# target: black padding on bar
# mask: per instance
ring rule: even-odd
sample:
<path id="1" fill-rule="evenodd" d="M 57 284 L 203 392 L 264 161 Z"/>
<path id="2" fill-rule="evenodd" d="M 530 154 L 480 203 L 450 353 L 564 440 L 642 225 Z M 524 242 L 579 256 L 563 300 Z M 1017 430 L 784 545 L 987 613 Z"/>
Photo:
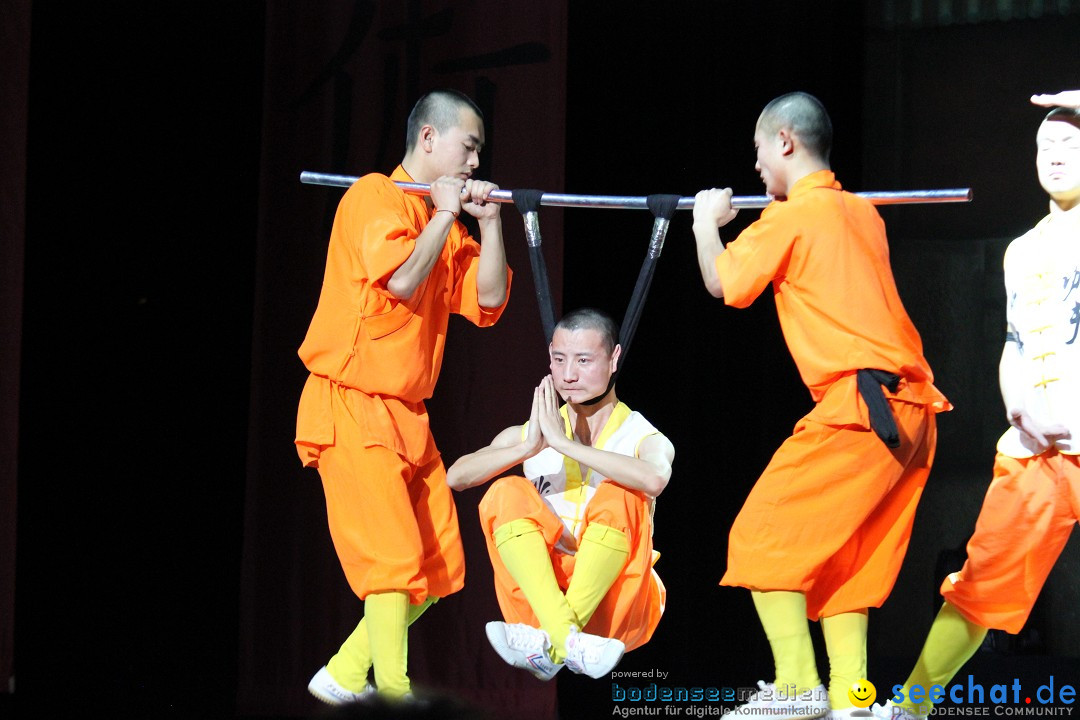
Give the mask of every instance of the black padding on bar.
<path id="1" fill-rule="evenodd" d="M 544 191 L 533 189 L 514 189 L 511 193 L 515 206 L 519 212 L 523 215 L 529 212 L 535 212 L 539 210 L 540 206 L 540 201 Z"/>
<path id="2" fill-rule="evenodd" d="M 661 217 L 670 221 L 677 209 L 678 202 L 681 200 L 681 196 L 669 194 L 653 194 L 646 197 L 648 209 L 653 213 L 654 217 Z M 515 192 L 515 201 L 516 199 L 516 190 Z"/>

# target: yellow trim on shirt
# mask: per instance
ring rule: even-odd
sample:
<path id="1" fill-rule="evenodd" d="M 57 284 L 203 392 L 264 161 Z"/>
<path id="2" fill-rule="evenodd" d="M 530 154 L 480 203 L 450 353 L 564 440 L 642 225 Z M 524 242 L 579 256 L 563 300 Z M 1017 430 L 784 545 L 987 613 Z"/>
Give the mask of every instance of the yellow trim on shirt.
<path id="1" fill-rule="evenodd" d="M 564 466 L 566 478 L 566 489 L 564 497 L 574 505 L 573 517 L 563 519 L 569 521 L 572 532 L 575 538 L 584 515 L 584 508 L 587 503 L 587 491 L 593 471 L 590 467 L 583 477 L 580 462 L 564 455 Z M 630 409 L 624 403 L 618 402 L 593 445 L 596 449 L 602 449 L 606 443 L 620 426 L 627 420 L 631 413 Z M 563 418 L 567 439 L 573 439 L 573 432 L 568 413 L 568 407 L 565 405 L 559 409 Z"/>

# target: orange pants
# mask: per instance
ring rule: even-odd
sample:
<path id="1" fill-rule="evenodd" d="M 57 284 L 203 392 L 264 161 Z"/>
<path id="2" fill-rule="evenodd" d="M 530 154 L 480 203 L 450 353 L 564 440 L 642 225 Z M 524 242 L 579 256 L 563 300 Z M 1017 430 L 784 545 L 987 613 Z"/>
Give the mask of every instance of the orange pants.
<path id="1" fill-rule="evenodd" d="M 322 448 L 318 466 L 325 493 L 330 533 L 350 587 L 361 600 L 371 593 L 395 590 L 409 592 L 411 604 L 420 604 L 429 596 L 444 597 L 461 589 L 464 582 L 464 558 L 455 505 L 445 478 L 445 469 L 439 456 L 421 466 L 413 466 L 395 453 L 380 446 L 364 447 L 354 424 L 337 423 L 335 445 Z"/>
<path id="2" fill-rule="evenodd" d="M 822 424 L 804 417 L 776 453 L 753 488 L 730 530 L 727 570 L 720 584 L 766 591 L 777 589 L 805 593 L 809 620 L 881 605 L 891 591 L 908 546 L 915 511 L 932 464 L 936 441 L 936 417 L 929 407 L 893 399 L 889 400 L 901 437 L 901 446 L 891 450 L 870 430 Z"/>
<path id="3" fill-rule="evenodd" d="M 1051 569 L 1060 555 L 1080 515 L 1080 456 L 1060 454 L 1052 450 L 1039 456 L 1019 459 L 997 454 L 994 467 L 994 477 L 986 493 L 974 532 L 967 545 L 968 558 L 961 570 L 945 579 L 941 588 L 942 595 L 969 620 L 983 627 L 1005 630 L 1014 634 L 1022 629 Z"/>
<path id="4" fill-rule="evenodd" d="M 627 536 L 631 550 L 626 565 L 583 630 L 588 633 L 620 639 L 629 651 L 646 643 L 651 637 L 658 623 L 666 601 L 666 589 L 652 568 L 653 556 L 649 503 L 644 495 L 610 482 L 603 482 L 586 507 L 582 532 L 592 522 L 619 530 Z M 509 476 L 495 481 L 480 501 L 479 514 L 493 568 L 497 598 L 505 620 L 512 623 L 524 623 L 538 628 L 540 624 L 521 590 L 503 564 L 493 540 L 494 530 L 512 520 L 526 518 L 536 523 L 545 540 L 557 581 L 563 590 L 567 590 L 574 571 L 575 557 L 554 548 L 564 529 L 563 523 L 543 501 L 533 485 L 525 477 Z"/>

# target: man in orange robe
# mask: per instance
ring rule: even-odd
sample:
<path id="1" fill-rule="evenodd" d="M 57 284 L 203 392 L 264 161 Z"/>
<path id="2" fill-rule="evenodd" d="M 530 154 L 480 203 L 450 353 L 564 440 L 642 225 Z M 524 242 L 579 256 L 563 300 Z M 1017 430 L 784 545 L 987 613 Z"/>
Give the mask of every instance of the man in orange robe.
<path id="1" fill-rule="evenodd" d="M 445 483 L 445 470 L 431 434 L 424 402 L 432 394 L 441 366 L 449 315 L 457 312 L 482 328 L 496 322 L 505 307 L 511 282 L 503 245 L 499 205 L 486 199 L 497 186 L 471 178 L 485 137 L 481 112 L 469 98 L 454 91 L 435 91 L 422 97 L 409 115 L 405 158 L 389 177 L 372 173 L 361 178 L 343 195 L 334 220 L 321 296 L 299 355 L 310 372 L 299 405 L 295 443 L 303 465 L 318 468 L 324 487 L 330 533 L 350 587 L 364 602 L 364 618 L 330 661 L 310 680 L 309 691 L 331 705 L 351 701 L 372 690 L 367 679 L 372 667 L 377 691 L 390 697 L 403 697 L 411 691 L 407 673 L 407 627 L 433 602 L 463 587 L 464 559 L 453 498 Z M 462 209 L 478 220 L 482 244 L 473 240 L 457 218 Z M 394 180 L 430 184 L 430 197 L 404 194 Z"/>
<path id="2" fill-rule="evenodd" d="M 695 201 L 694 228 L 701 274 L 710 293 L 735 307 L 747 307 L 771 284 L 785 342 L 816 405 L 782 444 L 755 485 L 731 528 L 727 570 L 720 584 L 749 588 L 774 655 L 776 678 L 751 699 L 751 709 L 761 706 L 775 719 L 849 715 L 853 708 L 846 690 L 866 674 L 866 608 L 880 605 L 890 593 L 907 547 L 915 510 L 932 463 L 936 440 L 935 413 L 952 407 L 936 388 L 917 333 L 900 300 L 890 268 L 885 226 L 870 202 L 843 190 L 828 166 L 832 123 L 818 100 L 802 92 L 775 98 L 762 112 L 755 131 L 758 170 L 769 194 L 775 198 L 756 221 L 725 247 L 717 230 L 734 218 L 730 188 L 701 191 Z M 808 621 L 821 619 L 830 662 L 828 697 L 818 675 Z"/>

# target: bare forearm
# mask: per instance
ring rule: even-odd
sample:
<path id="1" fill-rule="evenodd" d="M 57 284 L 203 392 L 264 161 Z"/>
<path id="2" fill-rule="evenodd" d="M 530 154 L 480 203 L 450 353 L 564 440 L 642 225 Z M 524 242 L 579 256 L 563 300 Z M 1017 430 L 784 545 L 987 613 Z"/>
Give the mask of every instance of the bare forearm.
<path id="1" fill-rule="evenodd" d="M 654 462 L 622 454 L 602 450 L 567 439 L 556 448 L 559 452 L 589 467 L 626 488 L 641 491 L 652 497 L 658 496 L 665 488 L 670 477 L 670 465 L 665 463 L 666 467 Z"/>
<path id="2" fill-rule="evenodd" d="M 482 308 L 497 308 L 505 303 L 507 296 L 507 264 L 500 217 L 496 217 L 480 224 L 481 247 L 477 277 L 478 302 Z"/>
<path id="3" fill-rule="evenodd" d="M 414 242 L 413 251 L 403 264 L 394 272 L 387 284 L 387 288 L 394 297 L 404 300 L 410 297 L 427 277 L 440 256 L 447 237 L 455 219 L 453 213 L 440 211 L 435 214 Z"/>
<path id="4" fill-rule="evenodd" d="M 693 227 L 697 249 L 698 265 L 706 288 L 713 297 L 720 298 L 724 296 L 723 286 L 716 268 L 716 259 L 725 249 L 724 245 L 720 238 L 718 228 L 713 225 L 695 223 Z"/>
<path id="5" fill-rule="evenodd" d="M 447 483 L 453 490 L 463 490 L 480 485 L 522 462 L 529 457 L 528 449 L 523 443 L 503 447 L 487 447 L 459 458 L 447 471 Z"/>

